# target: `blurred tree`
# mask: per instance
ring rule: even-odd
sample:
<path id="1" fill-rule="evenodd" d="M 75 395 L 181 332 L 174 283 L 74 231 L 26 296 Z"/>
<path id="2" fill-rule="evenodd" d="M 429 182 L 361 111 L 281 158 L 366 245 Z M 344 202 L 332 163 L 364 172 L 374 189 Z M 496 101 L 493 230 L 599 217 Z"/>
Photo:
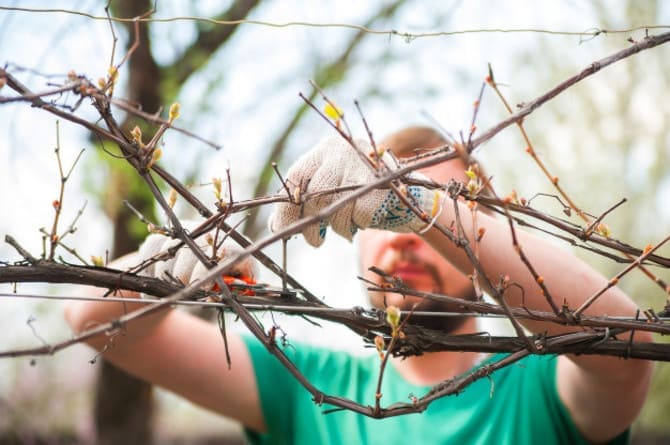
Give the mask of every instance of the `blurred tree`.
<path id="1" fill-rule="evenodd" d="M 141 24 L 139 34 L 139 46 L 129 59 L 126 68 L 129 76 L 122 95 L 131 102 L 139 105 L 145 112 L 156 113 L 176 99 L 181 88 L 190 77 L 206 66 L 212 55 L 229 42 L 239 25 L 198 24 L 197 33 L 193 41 L 167 64 L 159 64 L 152 51 L 151 24 Z M 152 442 L 152 430 L 151 423 L 153 407 L 151 386 L 103 361 L 96 389 L 95 420 L 98 444 L 136 443 L 148 444 Z M 103 203 L 120 202 L 122 196 L 148 217 L 154 217 L 153 200 L 141 181 L 124 161 L 103 156 L 107 165 L 106 196 L 100 197 Z M 110 207 L 103 204 L 105 212 L 110 219 L 114 229 L 112 257 L 117 257 L 137 249 L 146 233 L 133 213 L 127 207 Z M 331 86 L 343 80 L 350 67 L 350 56 L 367 34 L 359 30 L 349 41 L 342 52 L 333 57 L 332 61 L 317 65 L 311 77 L 321 86 Z M 276 140 L 259 175 L 254 197 L 266 193 L 272 173 L 271 162 L 281 158 L 286 142 L 308 109 L 306 105 L 300 105 L 289 118 Z M 152 1 L 123 0 L 112 2 L 113 15 L 119 17 L 134 17 L 142 15 L 151 9 Z M 260 2 L 256 0 L 238 0 L 231 3 L 227 9 L 213 19 L 219 20 L 238 20 L 246 18 Z M 376 22 L 393 16 L 405 0 L 398 0 L 382 6 L 363 26 L 371 26 Z M 147 138 L 151 137 L 151 130 L 136 119 L 128 117 L 121 125 L 128 131 L 136 125 L 141 126 Z M 134 24 L 125 22 L 126 48 L 134 42 Z M 260 227 L 254 216 L 245 227 L 248 233 L 257 234 Z M 317 93 L 313 92 L 310 97 L 314 99 Z"/>
<path id="2" fill-rule="evenodd" d="M 139 29 L 139 45 L 128 61 L 127 68 L 129 77 L 124 89 L 124 97 L 137 104 L 145 111 L 151 113 L 159 112 L 164 105 L 173 101 L 178 94 L 179 86 L 206 64 L 209 56 L 228 41 L 238 26 L 214 26 L 200 27 L 194 41 L 176 57 L 170 65 L 160 66 L 153 55 L 149 24 L 142 24 Z M 95 423 L 98 444 L 148 444 L 153 442 L 151 424 L 153 409 L 151 385 L 129 375 L 108 363 L 103 361 L 96 389 L 95 408 Z M 107 194 L 122 196 L 150 218 L 154 213 L 152 196 L 124 161 L 109 160 Z M 126 207 L 111 208 L 106 205 L 105 210 L 113 226 L 113 238 L 112 257 L 118 257 L 137 249 L 146 233 L 132 229 L 133 224 L 138 224 L 136 216 Z M 151 0 L 119 0 L 111 3 L 114 16 L 123 17 L 141 16 L 153 7 Z M 237 0 L 215 18 L 221 20 L 237 20 L 245 18 L 259 2 L 255 0 Z M 127 48 L 133 43 L 134 37 L 133 23 L 126 23 Z M 128 131 L 135 125 L 142 125 L 128 116 L 121 125 Z M 150 128 L 145 128 L 144 134 L 151 138 Z M 104 202 L 121 202 L 117 199 L 104 199 Z"/>

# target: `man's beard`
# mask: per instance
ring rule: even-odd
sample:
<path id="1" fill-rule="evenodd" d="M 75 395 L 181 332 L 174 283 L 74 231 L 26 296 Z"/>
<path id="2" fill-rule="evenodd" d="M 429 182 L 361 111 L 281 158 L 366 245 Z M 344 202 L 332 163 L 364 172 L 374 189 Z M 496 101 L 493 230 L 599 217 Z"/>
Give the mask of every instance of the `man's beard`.
<path id="1" fill-rule="evenodd" d="M 413 309 L 417 312 L 428 312 L 435 313 L 435 315 L 429 314 L 425 315 L 419 314 L 412 314 L 408 321 L 408 323 L 424 327 L 430 329 L 450 334 L 458 330 L 465 322 L 470 317 L 466 316 L 457 316 L 452 314 L 456 311 L 453 304 L 449 304 L 432 300 L 424 299 Z M 445 312 L 450 314 L 443 316 L 439 315 L 440 312 Z M 471 300 L 469 296 L 466 300 Z"/>
<path id="2" fill-rule="evenodd" d="M 427 312 L 436 314 L 427 314 L 413 313 L 409 319 L 408 323 L 439 331 L 450 334 L 458 330 L 470 316 L 453 315 L 456 313 L 462 311 L 461 306 L 455 303 L 414 296 L 408 294 L 397 306 L 406 313 L 412 312 Z M 470 288 L 467 295 L 459 295 L 457 298 L 467 301 L 477 301 L 477 296 L 474 288 Z M 440 294 L 442 287 L 438 276 L 435 277 L 436 288 L 432 290 L 432 293 Z M 441 317 L 440 313 L 449 313 Z M 456 296 L 449 295 L 449 297 L 456 297 Z"/>
<path id="3" fill-rule="evenodd" d="M 410 299 L 404 298 L 398 305 L 401 310 L 408 312 L 413 309 L 417 312 L 429 312 L 436 313 L 436 315 L 430 315 L 412 314 L 408 322 L 412 324 L 439 331 L 449 334 L 458 330 L 465 322 L 470 317 L 453 315 L 453 313 L 460 310 L 457 304 L 425 298 L 415 296 Z M 414 263 L 420 263 L 431 276 L 433 283 L 433 288 L 429 291 L 439 294 L 444 292 L 444 284 L 441 275 L 435 266 L 429 263 L 420 261 L 413 252 L 409 251 L 401 251 L 402 258 Z M 448 296 L 458 297 L 466 301 L 476 301 L 477 297 L 474 288 L 470 288 L 467 295 L 461 296 L 450 295 Z M 410 280 L 404 283 L 409 289 L 414 288 Z M 443 317 L 437 314 L 441 312 L 446 312 L 450 314 Z M 384 297 L 384 305 L 386 305 L 386 297 Z M 416 304 L 417 298 L 421 300 Z"/>

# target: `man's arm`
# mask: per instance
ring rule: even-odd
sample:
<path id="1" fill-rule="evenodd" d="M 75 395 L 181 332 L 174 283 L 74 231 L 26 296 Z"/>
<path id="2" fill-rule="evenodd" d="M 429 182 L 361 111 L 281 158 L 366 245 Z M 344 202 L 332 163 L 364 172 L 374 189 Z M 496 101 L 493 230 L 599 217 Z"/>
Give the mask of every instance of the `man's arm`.
<path id="1" fill-rule="evenodd" d="M 559 357 L 557 373 L 559 395 L 578 427 L 588 439 L 597 442 L 609 440 L 624 431 L 638 415 L 646 397 L 652 370 L 652 362 L 603 356 L 570 356 Z M 607 280 L 587 264 L 551 243 L 517 229 L 517 234 L 521 248 L 539 274 L 559 307 L 565 302 L 572 309 L 577 308 L 593 294 L 607 285 Z M 508 224 L 480 212 L 477 217 L 479 227 L 485 227 L 485 234 L 479 245 L 479 259 L 488 278 L 495 284 L 502 276 L 507 276 L 524 290 L 523 296 L 519 287 L 510 286 L 505 293 L 505 300 L 512 306 L 548 311 L 551 309 L 538 284 L 514 248 Z M 617 287 L 611 287 L 584 313 L 614 316 L 635 316 L 637 305 Z M 425 235 L 426 240 L 464 273 L 473 273 L 473 267 L 462 249 L 458 248 L 436 229 L 432 228 Z M 577 328 L 526 320 L 523 325 L 532 332 L 555 334 L 572 331 Z M 473 246 L 472 221 L 465 205 L 459 203 L 466 235 Z M 440 223 L 448 228 L 454 220 L 453 206 L 448 202 L 439 218 Z M 652 341 L 649 333 L 635 333 L 635 341 Z M 627 340 L 629 333 L 618 337 Z"/>
<path id="2" fill-rule="evenodd" d="M 226 362 L 224 344 L 217 326 L 181 311 L 168 309 L 128 323 L 118 335 L 110 336 L 100 335 L 88 340 L 88 344 L 97 350 L 104 351 L 103 356 L 117 366 L 132 374 L 184 397 L 199 405 L 239 421 L 247 427 L 262 432 L 265 428 L 253 366 L 246 346 L 239 335 L 228 332 L 228 347 L 233 361 L 230 371 Z M 143 305 L 112 302 L 68 302 L 64 316 L 74 332 L 80 332 L 97 324 L 108 322 Z M 120 269 L 136 263 L 132 254 L 114 262 L 113 266 Z M 123 297 L 139 298 L 138 293 L 124 292 Z"/>
<path id="3" fill-rule="evenodd" d="M 650 362 L 599 356 L 571 356 L 559 358 L 557 391 L 578 427 L 589 440 L 601 441 L 613 438 L 630 425 L 644 402 L 652 369 Z M 459 210 L 469 243 L 474 246 L 473 235 L 480 226 L 486 230 L 478 249 L 480 261 L 487 276 L 494 284 L 507 275 L 517 286 L 509 286 L 504 299 L 512 306 L 543 310 L 551 310 L 538 284 L 521 260 L 513 245 L 509 227 L 506 221 L 500 221 L 479 212 L 478 227 L 474 228 L 466 205 L 459 201 Z M 357 229 L 371 228 L 401 232 L 420 232 L 426 224 L 406 207 L 394 193 L 387 190 L 376 189 L 341 207 L 330 216 L 304 228 L 302 232 L 307 242 L 316 247 L 324 243 L 325 225 L 330 224 L 335 232 L 350 240 Z M 519 244 L 544 281 L 559 307 L 565 302 L 573 310 L 607 284 L 607 280 L 589 266 L 569 253 L 544 240 L 518 230 Z M 337 137 L 328 137 L 301 156 L 287 172 L 287 184 L 308 184 L 302 193 L 329 190 L 353 184 L 368 184 L 380 180 L 373 170 L 362 161 L 349 142 Z M 285 229 L 303 217 L 314 216 L 346 194 L 337 193 L 306 201 L 300 205 L 292 203 L 277 203 L 268 225 L 275 232 Z M 619 288 L 611 287 L 585 313 L 615 316 L 635 316 L 636 306 Z M 423 237 L 449 261 L 467 275 L 473 272 L 472 265 L 463 251 L 435 228 L 430 228 Z M 442 201 L 439 194 L 419 186 L 405 187 L 416 205 L 429 215 Z M 523 323 L 531 332 L 555 334 L 580 329 L 527 320 Z M 444 184 L 455 174 L 453 169 L 444 165 L 425 168 L 420 172 Z M 447 200 L 439 214 L 439 223 L 450 228 L 455 220 L 454 206 Z M 374 163 L 380 163 L 390 170 L 397 168 L 389 153 L 385 152 L 371 158 Z M 367 154 L 376 152 L 366 140 L 354 140 L 359 153 Z M 640 332 L 635 335 L 636 341 L 650 341 L 651 335 Z"/>

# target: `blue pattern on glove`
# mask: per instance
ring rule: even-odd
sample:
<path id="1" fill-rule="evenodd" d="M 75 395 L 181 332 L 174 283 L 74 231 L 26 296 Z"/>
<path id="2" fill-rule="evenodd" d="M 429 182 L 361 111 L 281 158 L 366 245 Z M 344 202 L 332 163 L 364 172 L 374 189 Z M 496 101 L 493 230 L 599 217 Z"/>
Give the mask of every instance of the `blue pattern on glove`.
<path id="1" fill-rule="evenodd" d="M 390 191 L 382 202 L 381 206 L 373 214 L 370 227 L 385 230 L 391 230 L 394 228 L 406 226 L 415 220 L 418 216 L 400 200 L 394 191 Z M 419 205 L 424 201 L 427 190 L 419 186 L 407 186 L 408 194 L 414 197 Z"/>

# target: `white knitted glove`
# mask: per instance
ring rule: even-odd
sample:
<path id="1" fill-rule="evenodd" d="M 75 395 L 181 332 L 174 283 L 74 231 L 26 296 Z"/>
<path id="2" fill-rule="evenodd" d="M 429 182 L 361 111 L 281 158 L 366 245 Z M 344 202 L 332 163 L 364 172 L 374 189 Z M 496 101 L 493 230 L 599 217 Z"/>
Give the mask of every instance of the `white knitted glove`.
<path id="1" fill-rule="evenodd" d="M 174 256 L 168 259 L 152 263 L 141 272 L 142 275 L 168 280 L 173 277 L 186 285 L 202 278 L 208 270 L 205 266 L 195 255 L 190 248 L 184 245 L 178 250 Z M 181 241 L 159 234 L 150 234 L 139 248 L 139 258 L 143 261 L 167 252 L 169 248 L 177 245 Z M 257 274 L 257 264 L 253 258 L 248 257 L 233 266 L 226 274 L 226 276 L 239 277 L 254 279 Z M 218 249 L 217 254 L 218 262 L 235 255 L 243 250 L 231 240 L 226 240 Z M 213 249 L 206 240 L 206 234 L 196 239 L 196 243 L 209 257 Z M 213 283 L 206 287 L 207 291 L 213 287 Z"/>
<path id="2" fill-rule="evenodd" d="M 346 140 L 338 136 L 324 139 L 297 160 L 288 171 L 287 182 L 292 192 L 298 187 L 303 197 L 305 193 L 331 189 L 342 186 L 364 185 L 377 179 L 373 170 Z M 305 228 L 302 232 L 307 242 L 316 247 L 320 246 L 325 238 L 327 225 L 331 225 L 334 231 L 350 241 L 358 229 L 375 228 L 401 232 L 418 231 L 426 225 L 412 210 L 405 206 L 393 191 L 388 189 L 376 189 L 341 208 L 329 217 Z M 333 202 L 345 197 L 352 192 L 341 192 L 321 196 L 304 201 L 300 204 L 290 203 L 278 203 L 269 220 L 269 229 L 273 232 L 279 231 L 302 218 L 315 215 Z M 412 195 L 417 205 L 429 215 L 433 214 L 440 201 L 439 193 L 420 186 L 407 186 L 407 192 Z M 373 151 L 371 145 L 364 140 L 356 139 L 355 143 L 366 156 Z M 388 152 L 382 156 L 382 161 L 392 170 L 397 170 L 397 165 Z M 422 177 L 412 173 L 411 177 Z"/>

